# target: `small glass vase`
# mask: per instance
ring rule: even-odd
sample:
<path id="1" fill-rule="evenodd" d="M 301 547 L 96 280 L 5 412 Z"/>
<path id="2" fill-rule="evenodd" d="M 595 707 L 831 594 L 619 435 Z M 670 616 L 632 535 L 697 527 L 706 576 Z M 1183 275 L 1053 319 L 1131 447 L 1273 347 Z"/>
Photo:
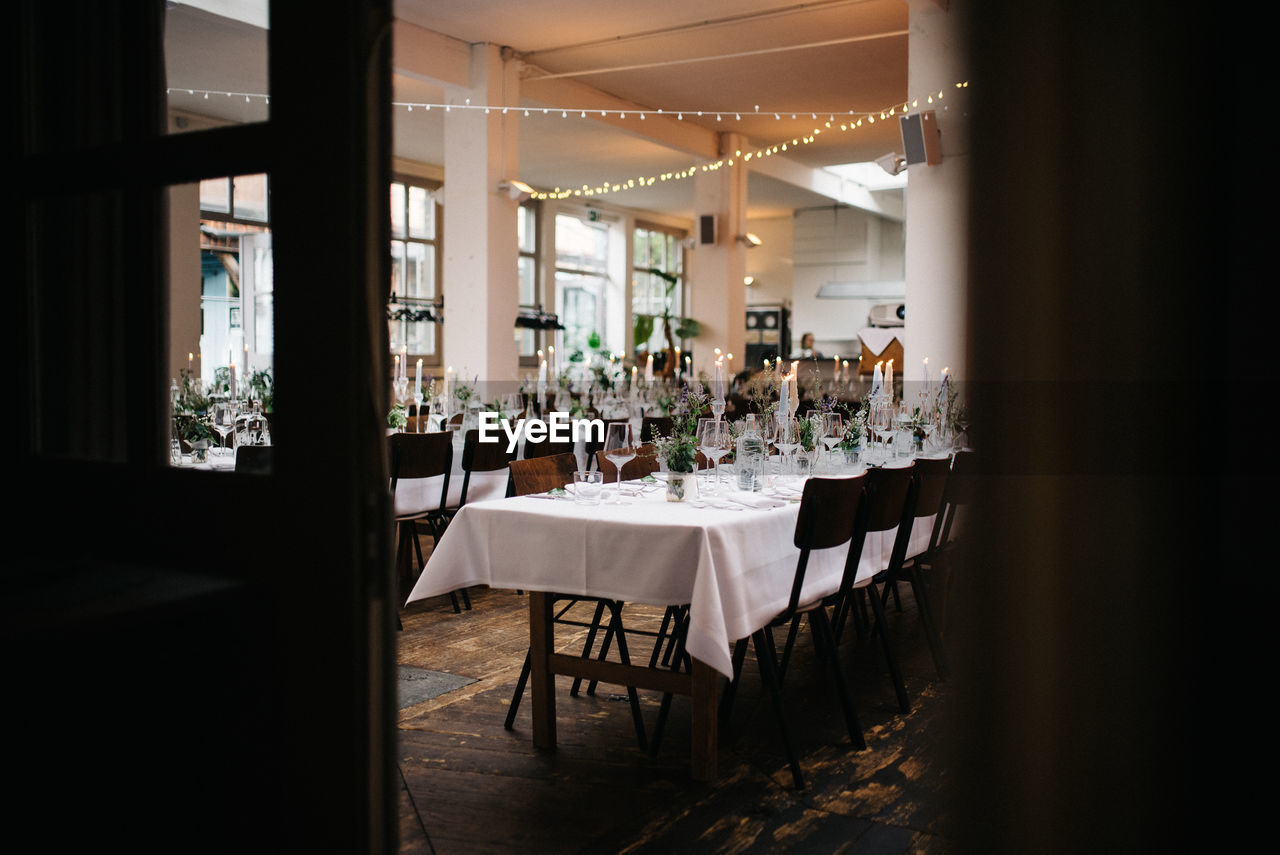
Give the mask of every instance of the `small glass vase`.
<path id="1" fill-rule="evenodd" d="M 684 502 L 696 497 L 697 491 L 697 483 L 696 472 L 680 472 L 668 471 L 666 478 L 666 498 L 668 502 Z"/>

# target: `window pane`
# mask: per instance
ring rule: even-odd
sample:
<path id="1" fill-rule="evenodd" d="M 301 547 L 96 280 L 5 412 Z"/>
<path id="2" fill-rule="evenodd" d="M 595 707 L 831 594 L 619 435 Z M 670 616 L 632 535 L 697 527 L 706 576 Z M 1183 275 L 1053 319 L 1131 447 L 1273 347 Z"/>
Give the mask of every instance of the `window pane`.
<path id="1" fill-rule="evenodd" d="M 533 307 L 537 304 L 535 259 L 530 256 L 521 256 L 518 260 L 519 300 L 520 305 Z"/>
<path id="2" fill-rule="evenodd" d="M 200 210 L 218 213 L 231 213 L 231 180 L 226 178 L 203 179 L 200 183 Z"/>
<path id="3" fill-rule="evenodd" d="M 408 199 L 409 203 L 409 233 L 411 237 L 431 239 L 435 237 L 434 210 L 434 195 L 425 188 L 416 186 L 410 186 Z"/>
<path id="4" fill-rule="evenodd" d="M 591 223 L 570 215 L 558 215 L 556 221 L 556 266 L 579 270 L 604 272 L 607 268 L 608 254 L 608 228 L 605 224 Z"/>
<path id="5" fill-rule="evenodd" d="M 400 237 L 405 236 L 405 185 L 398 183 L 392 183 L 390 190 L 390 203 L 391 231 L 393 236 Z"/>
<path id="6" fill-rule="evenodd" d="M 564 347 L 569 355 L 577 351 L 587 352 L 589 346 L 589 340 L 594 333 L 604 340 L 604 314 L 603 283 L 600 277 L 558 271 L 556 275 L 557 291 L 557 302 L 560 309 L 560 318 L 565 327 L 563 334 Z"/>
<path id="7" fill-rule="evenodd" d="M 530 357 L 536 355 L 536 336 L 535 331 L 527 328 L 516 328 L 514 335 L 519 356 L 524 357 Z"/>
<path id="8" fill-rule="evenodd" d="M 411 242 L 406 244 L 405 271 L 405 295 L 412 298 L 424 298 L 429 299 L 434 296 L 434 247 L 424 243 Z"/>
<path id="9" fill-rule="evenodd" d="M 268 196 L 267 179 L 265 174 L 238 176 L 233 179 L 233 218 L 265 222 L 268 218 Z"/>
<path id="10" fill-rule="evenodd" d="M 520 252 L 536 253 L 536 216 L 534 208 L 527 206 L 520 206 L 517 220 L 518 242 Z"/>

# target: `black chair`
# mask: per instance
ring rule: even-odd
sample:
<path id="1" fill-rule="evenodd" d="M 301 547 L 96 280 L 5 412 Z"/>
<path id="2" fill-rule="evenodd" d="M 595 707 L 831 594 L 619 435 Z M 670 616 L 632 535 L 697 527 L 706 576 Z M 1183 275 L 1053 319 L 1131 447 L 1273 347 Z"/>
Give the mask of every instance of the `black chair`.
<path id="1" fill-rule="evenodd" d="M 891 594 L 902 612 L 897 587 L 900 580 L 909 583 L 939 677 L 945 679 L 949 671 L 932 605 L 922 572 L 924 565 L 937 560 L 930 554 L 938 551 L 933 544 L 946 526 L 942 512 L 947 485 L 950 479 L 951 463 L 950 458 L 922 459 L 914 461 L 915 498 L 911 521 L 904 537 L 909 540 L 922 520 L 933 518 L 929 546 L 919 555 L 892 563 L 875 581 L 882 584 L 881 601 L 886 604 Z"/>
<path id="2" fill-rule="evenodd" d="M 855 749 L 865 749 L 866 745 L 853 705 L 851 695 L 837 656 L 837 642 L 823 599 L 803 600 L 803 589 L 809 558 L 813 551 L 840 547 L 854 540 L 864 495 L 864 475 L 856 478 L 810 478 L 805 482 L 794 537 L 794 544 L 800 551 L 787 606 L 770 621 L 751 635 L 762 680 L 772 702 L 796 789 L 804 789 L 803 772 L 793 749 L 781 693 L 781 671 L 771 633 L 772 628 L 793 625 L 799 617 L 807 615 L 821 659 L 829 666 L 836 686 L 849 737 Z M 721 718 L 727 722 L 734 694 L 739 683 L 746 650 L 745 639 L 739 639 L 734 646 L 732 660 L 734 672 L 722 702 Z"/>
<path id="3" fill-rule="evenodd" d="M 389 435 L 390 482 L 397 533 L 396 564 L 400 579 L 412 585 L 425 563 L 419 540 L 419 525 L 424 523 L 437 543 L 447 522 L 447 503 L 453 456 L 453 432 L 444 431 L 418 434 L 398 433 Z M 425 496 L 419 501 L 410 501 L 399 489 L 401 481 L 438 478 L 442 481 L 439 497 Z M 455 612 L 461 612 L 457 592 L 450 593 Z M 417 559 L 416 570 L 411 573 L 408 568 L 411 556 Z M 470 604 L 466 591 L 461 590 L 463 601 L 469 610 Z"/>
<path id="4" fill-rule="evenodd" d="M 605 659 L 612 644 L 616 638 L 619 657 L 623 664 L 630 664 L 630 655 L 622 625 L 621 613 L 623 605 L 621 601 L 598 598 L 552 594 L 553 603 L 560 609 L 552 617 L 555 623 L 589 628 L 582 656 L 591 657 L 597 635 L 603 623 L 605 612 L 610 616 L 598 658 Z M 572 482 L 578 464 L 573 454 L 562 454 L 511 461 L 510 494 L 525 495 L 543 492 Z M 531 670 L 531 655 L 527 653 L 510 702 L 504 725 L 507 730 L 512 729 Z M 639 745 L 644 751 L 647 740 L 637 692 L 634 687 L 627 686 L 627 691 Z M 593 618 L 589 623 L 572 619 L 566 616 L 575 604 L 594 600 L 596 606 Z M 578 693 L 581 679 L 575 679 L 571 692 L 575 697 Z M 593 680 L 587 693 L 593 694 L 595 685 Z"/>
<path id="5" fill-rule="evenodd" d="M 450 517 L 467 502 L 472 474 L 476 472 L 495 472 L 509 469 L 510 463 L 516 459 L 516 450 L 507 451 L 507 441 L 504 435 L 498 442 L 484 443 L 479 441 L 480 433 L 479 429 L 471 429 L 465 434 L 461 464 L 464 476 L 457 508 L 448 509 L 447 513 Z M 510 495 L 510 478 L 508 475 L 508 488 L 506 492 Z"/>
<path id="6" fill-rule="evenodd" d="M 245 445 L 237 448 L 234 467 L 234 471 L 239 474 L 245 474 L 266 475 L 271 473 L 273 456 L 273 446 L 263 446 Z"/>
<path id="7" fill-rule="evenodd" d="M 673 430 L 673 419 L 668 416 L 643 416 L 640 439 L 641 443 L 651 443 L 659 436 L 670 436 Z"/>

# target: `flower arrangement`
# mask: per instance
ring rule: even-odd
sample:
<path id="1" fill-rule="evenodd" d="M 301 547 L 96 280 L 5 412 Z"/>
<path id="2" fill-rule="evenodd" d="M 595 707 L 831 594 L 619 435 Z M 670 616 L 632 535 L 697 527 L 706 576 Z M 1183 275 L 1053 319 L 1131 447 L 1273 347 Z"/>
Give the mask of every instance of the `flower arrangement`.
<path id="1" fill-rule="evenodd" d="M 709 410 L 709 397 L 702 386 L 695 388 L 685 387 L 682 391 L 678 402 L 671 412 L 672 430 L 669 435 L 656 437 L 654 443 L 658 456 L 666 462 L 668 471 L 689 473 L 695 471 L 697 450 L 697 428 L 699 418 Z"/>
<path id="2" fill-rule="evenodd" d="M 746 393 L 750 408 L 761 416 L 768 416 L 776 410 L 778 403 L 774 398 L 779 386 L 775 385 L 773 372 L 759 372 L 752 377 L 747 386 Z"/>
<path id="3" fill-rule="evenodd" d="M 462 409 L 465 411 L 471 398 L 474 396 L 475 390 L 474 386 L 459 381 L 455 386 L 454 391 L 454 396 L 460 404 Z M 476 378 L 476 383 L 478 383 L 478 374 Z"/>
<path id="4" fill-rule="evenodd" d="M 217 437 L 209 411 L 211 402 L 209 398 L 201 391 L 199 383 L 188 370 L 182 368 L 179 393 L 172 403 L 172 415 L 174 435 L 194 448 L 201 441 L 211 442 Z"/>
<path id="5" fill-rule="evenodd" d="M 844 426 L 844 434 L 839 445 L 842 450 L 849 451 L 856 451 L 862 447 L 865 428 L 869 412 L 869 402 L 864 400 L 856 408 L 847 404 L 842 407 L 845 411 Z"/>
<path id="6" fill-rule="evenodd" d="M 273 393 L 274 389 L 272 373 L 270 368 L 252 372 L 249 377 L 249 386 L 251 397 L 259 401 L 263 413 L 273 413 Z"/>
<path id="7" fill-rule="evenodd" d="M 387 422 L 388 426 L 397 430 L 402 430 L 407 424 L 406 408 L 395 404 L 389 412 L 387 416 Z"/>

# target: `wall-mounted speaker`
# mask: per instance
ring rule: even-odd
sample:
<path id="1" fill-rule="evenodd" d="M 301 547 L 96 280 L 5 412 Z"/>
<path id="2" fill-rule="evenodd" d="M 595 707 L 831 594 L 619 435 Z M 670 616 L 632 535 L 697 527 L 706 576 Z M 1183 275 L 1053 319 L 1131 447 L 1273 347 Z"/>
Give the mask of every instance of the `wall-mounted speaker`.
<path id="1" fill-rule="evenodd" d="M 937 166 L 941 161 L 940 132 L 937 126 L 935 112 L 931 110 L 900 116 L 900 126 L 906 162 L 908 166 L 920 163 Z"/>
<path id="2" fill-rule="evenodd" d="M 717 219 L 716 215 L 700 215 L 698 224 L 699 242 L 702 245 L 714 245 L 717 241 Z"/>

